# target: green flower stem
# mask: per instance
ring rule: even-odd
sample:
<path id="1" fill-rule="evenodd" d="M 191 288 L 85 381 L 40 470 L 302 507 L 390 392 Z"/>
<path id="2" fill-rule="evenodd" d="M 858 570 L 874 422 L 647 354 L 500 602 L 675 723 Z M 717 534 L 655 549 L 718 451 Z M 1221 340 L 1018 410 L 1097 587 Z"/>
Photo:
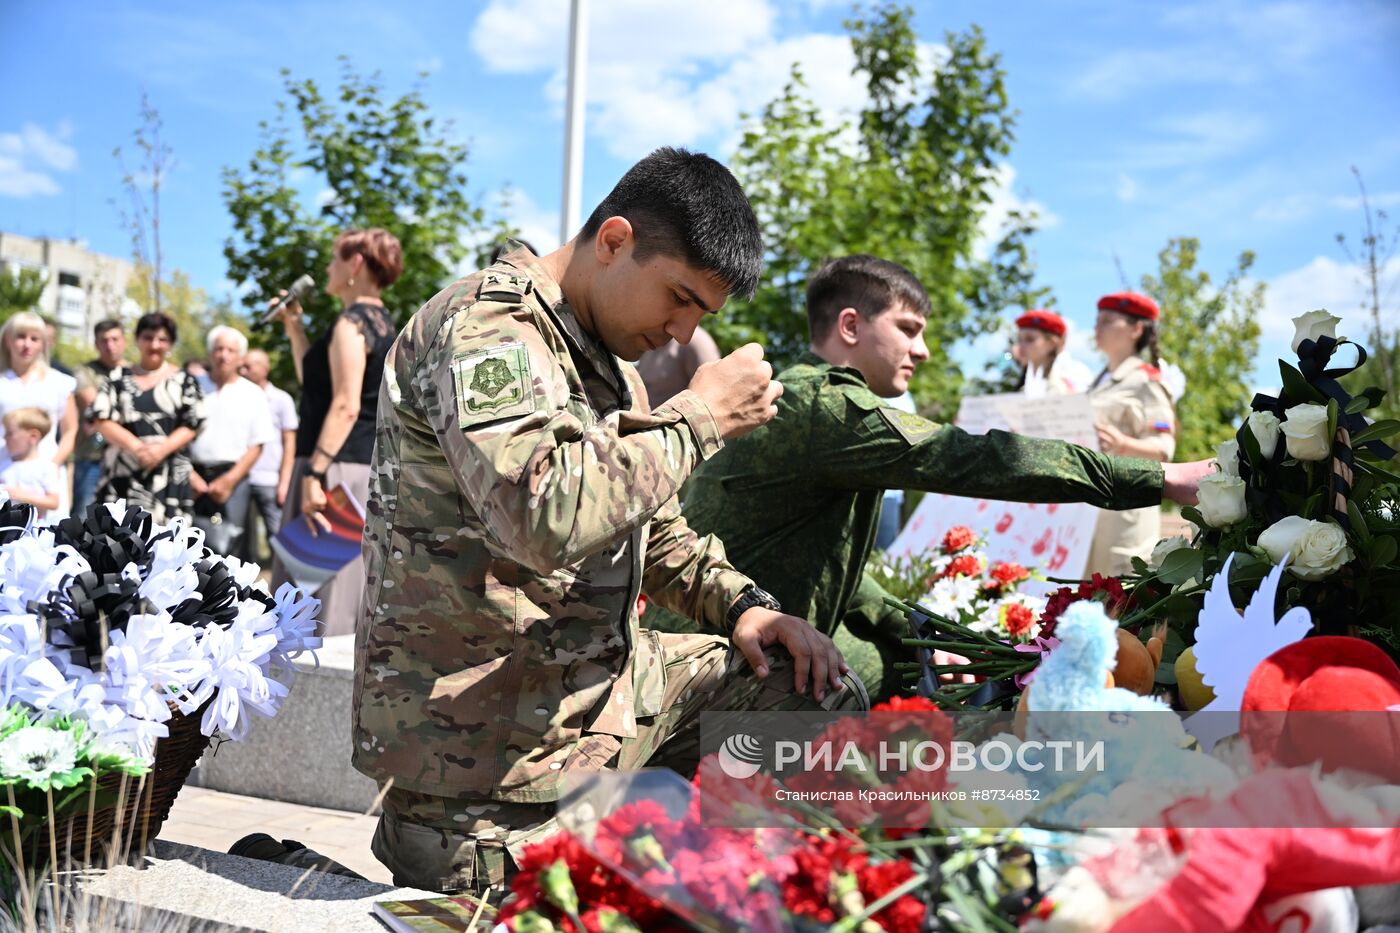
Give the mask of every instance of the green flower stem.
<path id="1" fill-rule="evenodd" d="M 881 910 L 899 898 L 925 884 L 931 879 L 927 873 L 917 873 L 902 884 L 890 890 L 870 904 L 857 916 L 842 918 L 829 928 L 831 933 L 849 933 L 860 928 L 868 920 Z"/>
<path id="2" fill-rule="evenodd" d="M 981 652 L 986 655 L 998 655 L 1010 658 L 1018 658 L 1024 656 L 1025 652 L 1019 652 L 1014 649 L 999 642 L 982 645 L 970 645 L 965 642 L 948 639 L 904 639 L 903 644 L 914 647 L 942 648 L 964 655 Z"/>

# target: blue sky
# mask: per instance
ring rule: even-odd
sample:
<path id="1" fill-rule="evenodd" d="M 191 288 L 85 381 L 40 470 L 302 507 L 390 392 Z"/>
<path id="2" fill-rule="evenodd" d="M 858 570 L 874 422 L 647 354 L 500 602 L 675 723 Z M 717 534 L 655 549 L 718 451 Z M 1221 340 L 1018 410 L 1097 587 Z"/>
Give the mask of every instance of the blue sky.
<path id="1" fill-rule="evenodd" d="M 1172 235 L 1199 236 L 1207 269 L 1222 274 L 1245 248 L 1258 253 L 1255 273 L 1270 285 L 1263 359 L 1286 350 L 1288 316 L 1324 306 L 1359 324 L 1357 276 L 1333 241 L 1339 230 L 1354 237 L 1361 221 L 1350 165 L 1362 168 L 1375 205 L 1400 213 L 1400 7 L 1392 2 L 1060 2 L 916 3 L 916 28 L 932 54 L 944 33 L 978 22 L 1004 57 L 1011 100 L 1020 111 L 1017 143 L 1003 170 L 1000 204 L 1033 204 L 1043 213 L 1044 229 L 1033 238 L 1041 279 L 1052 286 L 1083 344 L 1097 295 L 1119 288 L 1115 254 L 1132 280 L 1156 267 L 1156 253 Z M 165 199 L 166 259 L 216 295 L 229 289 L 221 250 L 229 225 L 219 194 L 221 167 L 245 164 L 282 88 L 278 68 L 331 85 L 342 53 L 363 71 L 380 70 L 391 93 L 403 91 L 426 69 L 425 97 L 473 148 L 467 172 L 481 199 L 493 203 L 504 184 L 515 189 L 514 218 L 540 248 L 557 245 L 567 0 L 434 0 L 394 5 L 345 0 L 201 4 L 0 0 L 0 229 L 32 235 L 77 236 L 98 250 L 124 256 L 131 250 L 117 216 L 121 173 L 111 149 L 130 140 L 143 88 L 161 112 L 177 162 Z M 634 160 L 659 143 L 682 144 L 723 155 L 734 146 L 741 110 L 755 111 L 778 90 L 791 62 L 800 59 L 819 102 L 833 113 L 859 106 L 861 96 L 841 24 L 850 7 L 834 0 L 593 0 L 584 212 Z M 979 365 L 996 342 L 990 339 L 959 354 Z"/>

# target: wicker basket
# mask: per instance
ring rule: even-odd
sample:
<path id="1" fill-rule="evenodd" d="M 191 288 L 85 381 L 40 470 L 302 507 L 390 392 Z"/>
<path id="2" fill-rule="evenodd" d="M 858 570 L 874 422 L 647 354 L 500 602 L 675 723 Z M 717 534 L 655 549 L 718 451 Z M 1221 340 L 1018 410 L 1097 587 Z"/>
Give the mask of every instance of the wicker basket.
<path id="1" fill-rule="evenodd" d="M 110 774 L 102 778 L 98 789 L 116 799 L 108 806 L 74 816 L 58 830 L 57 840 L 73 862 L 103 865 L 141 855 L 157 836 L 179 792 L 211 740 L 200 731 L 203 708 L 188 714 L 181 713 L 172 706 L 172 718 L 168 721 L 169 735 L 158 741 L 151 771 L 139 778 Z"/>

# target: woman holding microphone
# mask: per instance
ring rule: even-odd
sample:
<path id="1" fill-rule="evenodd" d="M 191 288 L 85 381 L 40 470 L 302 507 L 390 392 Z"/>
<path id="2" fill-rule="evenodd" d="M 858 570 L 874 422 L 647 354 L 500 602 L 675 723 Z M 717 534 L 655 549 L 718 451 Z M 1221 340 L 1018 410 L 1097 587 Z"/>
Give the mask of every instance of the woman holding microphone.
<path id="1" fill-rule="evenodd" d="M 378 397 L 385 358 L 397 332 L 380 295 L 402 273 L 402 251 L 398 240 L 384 229 L 347 230 L 336 239 L 326 274 L 325 292 L 338 300 L 343 308 L 330 329 L 312 341 L 305 332 L 299 303 L 293 301 L 279 315 L 289 340 L 302 393 L 293 472 L 281 524 L 299 519 L 310 522 L 313 533 L 329 529 L 329 523 L 321 513 L 327 505 L 327 491 L 343 484 L 362 507 L 367 500 Z M 365 583 L 363 560 L 358 556 L 316 591 L 322 603 L 325 636 L 353 633 Z M 281 562 L 274 564 L 274 585 L 288 579 Z"/>

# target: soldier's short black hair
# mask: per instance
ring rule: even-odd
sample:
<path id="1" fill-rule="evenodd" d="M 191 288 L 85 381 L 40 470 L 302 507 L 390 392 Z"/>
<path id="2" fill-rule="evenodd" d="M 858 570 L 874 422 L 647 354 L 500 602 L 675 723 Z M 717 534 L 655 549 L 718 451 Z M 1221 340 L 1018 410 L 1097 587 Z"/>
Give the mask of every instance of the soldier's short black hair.
<path id="1" fill-rule="evenodd" d="M 756 289 L 762 269 L 763 249 L 758 222 L 740 185 L 727 168 L 709 156 L 679 148 L 663 147 L 652 152 L 631 168 L 590 215 L 580 231 L 579 239 L 590 240 L 609 217 L 622 216 L 632 225 L 636 241 L 635 258 L 641 262 L 657 254 L 677 257 L 694 267 L 711 273 L 724 284 L 730 294 L 750 298 Z"/>
<path id="2" fill-rule="evenodd" d="M 806 298 L 810 335 L 813 343 L 820 343 L 828 336 L 841 310 L 851 307 L 868 320 L 898 305 L 905 305 L 924 316 L 930 313 L 930 301 L 926 289 L 914 274 L 899 264 L 866 254 L 856 254 L 826 261 L 809 279 Z"/>
<path id="3" fill-rule="evenodd" d="M 107 332 L 114 329 L 121 329 L 122 325 L 120 321 L 110 318 L 99 321 L 94 327 L 94 338 L 99 339 Z"/>

